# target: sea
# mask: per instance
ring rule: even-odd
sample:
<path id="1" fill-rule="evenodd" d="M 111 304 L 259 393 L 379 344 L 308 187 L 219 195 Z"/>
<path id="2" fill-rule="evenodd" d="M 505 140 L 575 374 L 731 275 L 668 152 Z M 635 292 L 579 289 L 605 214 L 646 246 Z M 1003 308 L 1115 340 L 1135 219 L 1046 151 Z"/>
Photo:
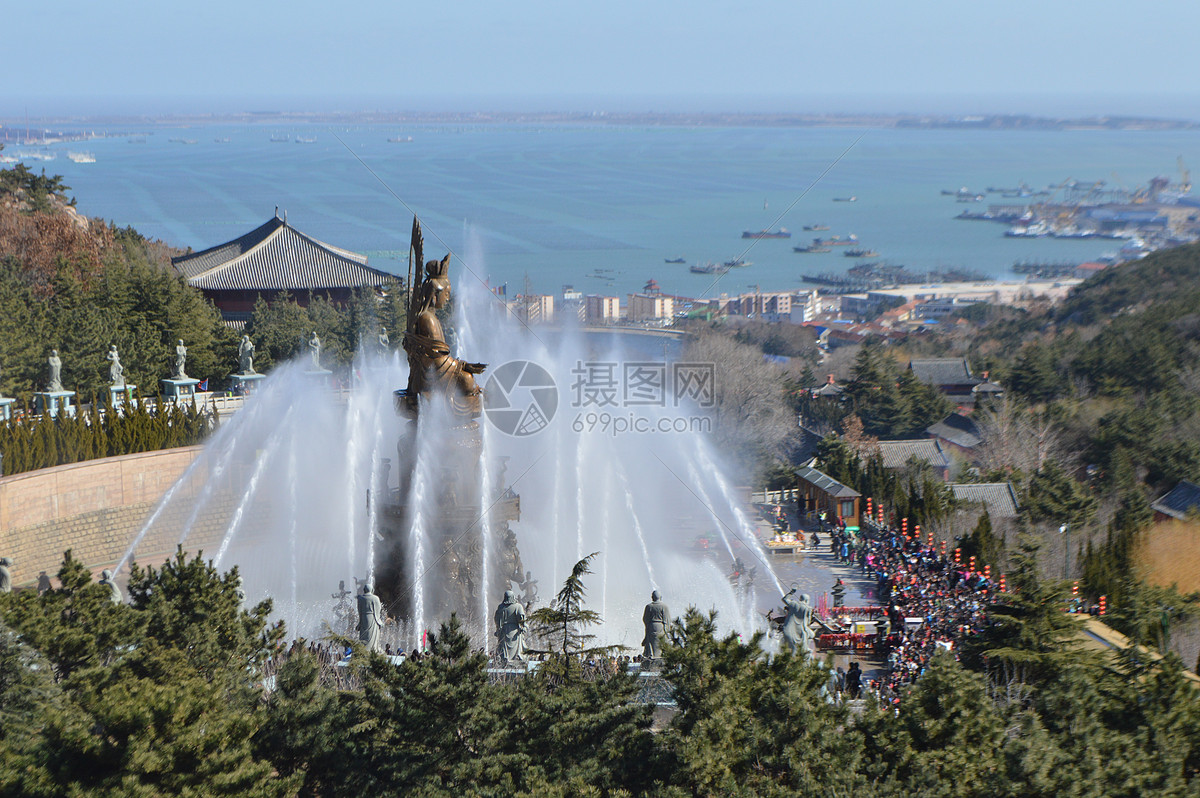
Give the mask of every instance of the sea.
<path id="1" fill-rule="evenodd" d="M 1200 167 L 1200 130 L 928 130 L 862 128 L 560 125 L 508 124 L 317 125 L 221 124 L 170 128 L 50 146 L 56 160 L 32 165 L 63 176 L 82 213 L 112 221 L 177 247 L 201 250 L 237 238 L 279 213 L 300 231 L 336 246 L 367 254 L 372 266 L 404 275 L 413 214 L 423 221 L 427 258 L 453 252 L 458 277 L 506 287 L 509 297 L 524 290 L 557 295 L 566 285 L 588 294 L 625 295 L 654 279 L 665 292 L 695 297 L 802 288 L 804 273 L 843 272 L 856 262 L 836 249 L 827 255 L 794 253 L 815 236 L 854 235 L 882 261 L 920 271 L 955 267 L 1010 280 L 1016 261 L 1081 262 L 1116 252 L 1118 242 L 1100 240 L 1008 239 L 1002 224 L 954 219 L 960 212 L 1012 201 L 993 194 L 981 203 L 959 203 L 941 191 L 1028 185 L 1038 190 L 1071 179 L 1133 189 L 1160 174 L 1178 182 L 1177 157 Z M 719 277 L 689 273 L 692 264 L 738 259 L 751 263 Z M 792 239 L 746 240 L 741 231 L 784 227 Z M 67 151 L 92 153 L 95 163 L 74 163 Z M 820 224 L 830 230 L 808 233 L 803 226 Z"/>

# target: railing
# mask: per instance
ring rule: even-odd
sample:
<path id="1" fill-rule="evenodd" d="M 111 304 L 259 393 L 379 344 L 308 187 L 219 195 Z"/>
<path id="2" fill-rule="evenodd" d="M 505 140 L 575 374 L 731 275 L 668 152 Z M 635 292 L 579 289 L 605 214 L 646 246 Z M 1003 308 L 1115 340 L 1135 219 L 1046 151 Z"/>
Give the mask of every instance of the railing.
<path id="1" fill-rule="evenodd" d="M 753 491 L 750 495 L 750 502 L 756 504 L 782 504 L 797 501 L 799 497 L 799 489 L 790 489 Z"/>

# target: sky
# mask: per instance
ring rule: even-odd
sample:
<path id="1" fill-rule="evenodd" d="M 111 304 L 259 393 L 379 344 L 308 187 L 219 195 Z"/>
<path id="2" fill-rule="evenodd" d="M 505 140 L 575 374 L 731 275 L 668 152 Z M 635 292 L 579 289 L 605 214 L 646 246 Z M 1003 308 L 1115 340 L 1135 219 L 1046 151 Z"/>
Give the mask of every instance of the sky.
<path id="1" fill-rule="evenodd" d="M 889 112 L 1089 114 L 1137 114 L 1200 119 L 1200 75 L 1193 50 L 1200 25 L 1200 3 L 1190 0 L 1131 3 L 1127 0 L 973 2 L 969 0 L 748 0 L 611 0 L 604 2 L 441 0 L 416 4 L 386 0 L 354 0 L 341 4 L 310 0 L 211 0 L 189 4 L 145 0 L 59 0 L 5 4 L 0 14 L 7 30 L 0 114 L 195 113 L 255 110 L 444 110 Z"/>

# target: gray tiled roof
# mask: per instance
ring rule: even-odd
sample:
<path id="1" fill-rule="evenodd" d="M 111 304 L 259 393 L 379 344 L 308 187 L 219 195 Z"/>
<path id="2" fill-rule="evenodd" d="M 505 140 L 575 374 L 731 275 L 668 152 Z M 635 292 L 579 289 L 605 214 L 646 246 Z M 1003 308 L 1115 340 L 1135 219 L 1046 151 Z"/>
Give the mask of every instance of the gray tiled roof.
<path id="1" fill-rule="evenodd" d="M 927 434 L 936 437 L 941 438 L 963 448 L 968 449 L 974 448 L 983 442 L 983 436 L 977 424 L 970 418 L 958 413 L 953 413 L 947 417 L 926 429 Z"/>
<path id="2" fill-rule="evenodd" d="M 1011 483 L 1003 482 L 999 483 L 952 483 L 948 485 L 956 498 L 962 501 L 970 503 L 981 503 L 985 505 L 989 514 L 994 519 L 1015 517 L 1018 511 L 1018 502 Z"/>
<path id="3" fill-rule="evenodd" d="M 820 471 L 810 467 L 801 467 L 795 471 L 798 477 L 813 485 L 826 493 L 835 497 L 844 498 L 859 497 L 861 494 Z"/>
<path id="4" fill-rule="evenodd" d="M 920 381 L 933 386 L 954 385 L 974 385 L 984 381 L 971 374 L 966 358 L 930 358 L 928 359 L 914 359 L 910 361 L 909 368 Z"/>
<path id="5" fill-rule="evenodd" d="M 913 458 L 929 464 L 935 468 L 946 468 L 949 464 L 948 459 L 937 441 L 932 438 L 894 441 L 880 441 L 878 444 L 884 467 L 890 469 L 897 469 L 902 468 Z"/>
<path id="6" fill-rule="evenodd" d="M 211 290 L 293 290 L 351 288 L 383 285 L 392 275 L 367 266 L 367 256 L 332 246 L 299 232 L 276 216 L 265 224 L 233 241 L 199 252 L 172 259 L 172 264 L 193 287 Z"/>
<path id="7" fill-rule="evenodd" d="M 1179 483 L 1170 491 L 1151 504 L 1152 509 L 1177 519 L 1184 519 L 1189 511 L 1195 511 L 1200 510 L 1200 486 L 1185 480 Z"/>

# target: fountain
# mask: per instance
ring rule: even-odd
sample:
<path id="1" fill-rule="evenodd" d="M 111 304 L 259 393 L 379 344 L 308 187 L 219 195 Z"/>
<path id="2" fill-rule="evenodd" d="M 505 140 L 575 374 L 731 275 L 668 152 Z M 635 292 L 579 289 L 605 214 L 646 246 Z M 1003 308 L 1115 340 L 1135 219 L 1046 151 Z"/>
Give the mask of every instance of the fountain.
<path id="1" fill-rule="evenodd" d="M 335 584 L 371 584 L 389 619 L 381 639 L 406 648 L 421 644 L 425 633 L 456 611 L 480 646 L 492 644 L 491 613 L 508 589 L 520 596 L 529 570 L 547 601 L 576 560 L 597 550 L 587 598 L 605 617 L 596 642 L 640 648 L 644 601 L 656 589 L 673 606 L 718 610 L 722 629 L 747 634 L 764 625 L 752 591 L 737 591 L 726 576 L 735 554 L 758 566 L 761 577 L 783 592 L 769 562 L 762 557 L 737 492 L 704 434 L 704 409 L 670 391 L 677 355 L 657 337 L 523 327 L 479 281 L 459 280 L 452 319 L 442 317 L 449 289 L 449 257 L 423 265 L 421 229 L 414 221 L 412 254 L 416 265 L 403 360 L 377 346 L 361 347 L 350 370 L 354 384 L 341 392 L 306 377 L 304 363 L 278 366 L 209 442 L 195 463 L 152 512 L 125 559 L 159 557 L 179 543 L 241 569 L 250 603 L 269 596 L 293 635 L 315 637 L 338 623 L 330 597 Z M 661 371 L 663 395 L 638 404 L 620 383 L 631 367 Z M 591 376 L 613 375 L 616 393 L 599 395 Z M 701 535 L 721 542 L 719 548 L 699 549 L 694 543 Z"/>

